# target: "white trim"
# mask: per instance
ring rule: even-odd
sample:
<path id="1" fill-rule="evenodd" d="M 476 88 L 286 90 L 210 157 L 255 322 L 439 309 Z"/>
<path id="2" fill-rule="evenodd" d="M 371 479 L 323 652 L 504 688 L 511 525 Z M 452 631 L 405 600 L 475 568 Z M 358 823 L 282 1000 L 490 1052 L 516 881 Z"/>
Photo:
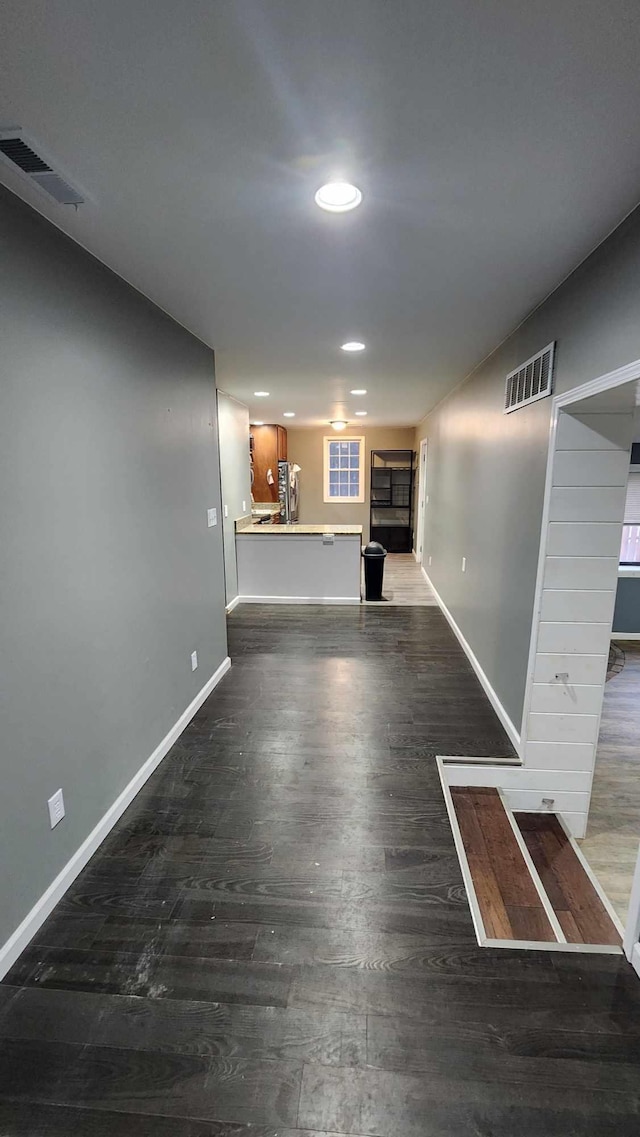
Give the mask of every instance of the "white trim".
<path id="1" fill-rule="evenodd" d="M 462 874 L 477 942 L 481 947 L 486 939 L 486 934 L 464 845 L 451 793 L 444 772 L 444 762 L 440 756 L 436 756 L 436 763 L 454 842 Z"/>
<path id="2" fill-rule="evenodd" d="M 0 949 L 0 979 L 6 974 L 103 841 L 178 738 L 209 695 L 218 684 L 231 666 L 231 659 L 227 657 L 217 669 L 107 811 L 8 940 Z"/>
<path id="3" fill-rule="evenodd" d="M 241 595 L 237 598 L 239 603 L 262 604 L 301 604 L 340 605 L 359 605 L 361 602 L 361 596 L 345 597 L 310 597 L 292 596 L 288 597 L 274 596 L 249 596 Z"/>
<path id="4" fill-rule="evenodd" d="M 418 564 L 422 564 L 424 556 L 424 542 L 426 527 L 426 512 L 427 498 L 426 494 L 427 478 L 428 444 L 427 438 L 422 438 L 419 445 L 418 467 L 417 506 L 418 510 L 415 537 L 416 547 L 414 551 L 415 558 Z M 423 454 L 424 456 L 424 471 L 423 468 Z M 421 505 L 422 496 L 424 500 Z"/>
<path id="5" fill-rule="evenodd" d="M 614 945 L 593 945 L 589 944 L 547 941 L 509 940 L 492 939 L 488 938 L 479 946 L 492 948 L 515 949 L 587 954 L 622 955 L 622 949 Z"/>
<path id="6" fill-rule="evenodd" d="M 510 767 L 523 768 L 522 760 L 517 756 L 512 757 L 508 756 L 498 757 L 475 756 L 441 755 L 440 757 L 445 764 L 449 766 L 456 765 L 456 766 L 470 764 L 492 767 Z"/>
<path id="7" fill-rule="evenodd" d="M 631 640 L 640 640 L 640 632 L 624 633 L 616 631 L 612 631 L 611 636 L 611 641 L 624 640 L 628 641 Z"/>
<path id="8" fill-rule="evenodd" d="M 640 977 L 640 943 L 635 943 L 630 960 L 631 965 L 638 975 Z"/>
<path id="9" fill-rule="evenodd" d="M 624 939 L 625 930 L 618 916 L 602 888 L 588 861 L 585 857 L 580 847 L 573 837 L 561 814 L 557 812 L 556 817 L 572 849 L 598 896 L 613 924 L 622 939 Z"/>
<path id="10" fill-rule="evenodd" d="M 566 938 L 540 878 L 523 836 L 515 820 L 514 813 L 507 804 L 502 790 L 498 787 L 498 793 L 505 813 L 509 821 L 517 844 L 519 848 L 550 924 L 558 943 L 567 943 Z"/>
<path id="11" fill-rule="evenodd" d="M 238 595 L 227 604 L 225 610 L 227 614 L 230 614 L 241 601 L 241 597 Z"/>
<path id="12" fill-rule="evenodd" d="M 623 941 L 624 948 L 627 959 L 632 963 L 638 950 L 638 941 L 640 937 L 640 848 L 639 848 L 633 880 L 628 909 L 629 915 Z"/>
<path id="13" fill-rule="evenodd" d="M 518 755 L 521 756 L 521 741 L 520 736 L 474 653 L 447 607 L 434 586 L 425 569 L 423 564 L 421 570 L 434 595 L 437 602 L 460 644 L 468 659 Z"/>

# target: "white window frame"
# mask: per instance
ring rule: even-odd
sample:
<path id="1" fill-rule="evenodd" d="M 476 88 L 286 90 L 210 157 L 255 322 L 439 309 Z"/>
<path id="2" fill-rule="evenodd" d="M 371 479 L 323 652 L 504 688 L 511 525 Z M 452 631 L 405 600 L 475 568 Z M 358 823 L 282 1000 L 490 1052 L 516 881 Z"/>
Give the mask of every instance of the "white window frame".
<path id="1" fill-rule="evenodd" d="M 323 440 L 323 467 L 324 471 L 323 482 L 323 499 L 326 504 L 362 504 L 365 500 L 365 481 L 366 473 L 364 464 L 365 454 L 365 436 L 342 435 L 338 436 L 334 435 L 330 436 L 325 436 Z M 358 464 L 359 482 L 359 492 L 357 496 L 330 496 L 330 481 L 329 477 L 330 463 L 329 456 L 330 450 L 329 443 L 355 442 L 359 444 L 359 460 Z"/>

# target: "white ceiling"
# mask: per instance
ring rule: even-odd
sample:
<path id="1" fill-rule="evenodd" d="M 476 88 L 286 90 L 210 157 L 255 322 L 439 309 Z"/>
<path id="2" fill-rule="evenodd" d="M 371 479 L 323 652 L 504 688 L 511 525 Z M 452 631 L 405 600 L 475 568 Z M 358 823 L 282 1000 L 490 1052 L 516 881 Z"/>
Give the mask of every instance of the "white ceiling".
<path id="1" fill-rule="evenodd" d="M 413 424 L 468 372 L 635 204 L 640 196 L 640 10 L 636 0 L 287 0 L 3 0 L 0 33 L 0 123 L 23 126 L 93 199 L 78 210 L 49 204 L 2 167 L 0 179 L 216 349 L 218 384 L 248 404 L 253 416 L 276 422 L 288 408 L 297 412 L 296 424 L 322 422 L 365 405 L 369 423 Z M 340 216 L 324 214 L 312 203 L 315 189 L 336 172 L 351 178 L 366 195 L 359 211 Z M 359 357 L 345 357 L 338 345 L 347 338 L 363 338 L 369 349 Z M 370 393 L 356 404 L 347 391 L 360 385 Z M 270 390 L 270 400 L 254 400 L 254 389 Z"/>

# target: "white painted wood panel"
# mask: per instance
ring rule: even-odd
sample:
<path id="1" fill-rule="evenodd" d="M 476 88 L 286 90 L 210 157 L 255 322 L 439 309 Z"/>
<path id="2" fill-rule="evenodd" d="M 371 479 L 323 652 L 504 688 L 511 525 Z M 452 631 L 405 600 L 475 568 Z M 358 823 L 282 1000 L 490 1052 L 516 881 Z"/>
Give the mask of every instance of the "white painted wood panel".
<path id="1" fill-rule="evenodd" d="M 547 552 L 549 556 L 619 557 L 621 541 L 621 523 L 556 522 L 549 525 Z"/>
<path id="2" fill-rule="evenodd" d="M 576 590 L 543 590 L 540 617 L 543 621 L 557 622 L 602 623 L 612 620 L 616 591 Z"/>
<path id="3" fill-rule="evenodd" d="M 629 417 L 628 413 L 618 414 L 604 414 L 600 413 L 573 415 L 567 411 L 561 410 L 559 414 L 556 446 L 558 450 L 628 450 L 629 440 Z"/>
<path id="4" fill-rule="evenodd" d="M 511 809 L 545 810 L 542 804 L 542 797 L 551 797 L 555 803 L 551 808 L 550 812 L 561 812 L 564 818 L 566 812 L 587 814 L 589 799 L 589 792 L 579 792 L 552 790 L 548 793 L 538 790 L 526 790 L 506 789 L 504 798 Z"/>
<path id="5" fill-rule="evenodd" d="M 527 770 L 534 769 L 553 771 L 586 771 L 590 776 L 593 769 L 595 752 L 595 745 L 586 743 L 528 742 L 525 747 L 524 761 Z"/>
<path id="6" fill-rule="evenodd" d="M 324 544 L 322 535 L 252 535 L 239 533 L 236 537 L 238 588 L 241 599 L 256 597 L 330 600 L 348 598 L 358 602 L 360 597 L 361 540 L 358 535 L 335 535 L 334 544 Z"/>
<path id="7" fill-rule="evenodd" d="M 585 837 L 588 817 L 587 812 L 575 812 L 564 810 L 562 812 L 562 819 L 571 836 L 578 840 Z"/>
<path id="8" fill-rule="evenodd" d="M 579 714 L 588 714 L 599 715 L 602 696 L 602 689 L 600 685 L 571 685 L 561 682 L 551 682 L 549 683 L 534 683 L 532 688 L 531 711 L 536 712 Z"/>
<path id="9" fill-rule="evenodd" d="M 629 469 L 629 458 L 626 450 L 583 451 L 578 450 L 556 451 L 553 472 L 553 486 L 617 486 L 626 485 Z"/>
<path id="10" fill-rule="evenodd" d="M 547 556 L 545 563 L 544 589 L 582 589 L 615 590 L 617 586 L 618 564 L 618 557 L 558 556 Z"/>
<path id="11" fill-rule="evenodd" d="M 619 486 L 591 487 L 554 487 L 551 491 L 549 517 L 551 522 L 562 521 L 579 522 L 583 521 L 610 522 L 618 519 L 622 521 L 626 496 L 626 485 Z"/>
<path id="12" fill-rule="evenodd" d="M 504 789 L 534 791 L 545 795 L 549 792 L 588 792 L 591 780 L 591 771 L 544 770 L 534 769 L 525 771 L 517 768 L 511 769 L 505 767 L 487 772 L 487 768 L 460 765 L 452 766 L 445 766 L 447 782 L 450 786 L 484 786 L 489 785 Z"/>
<path id="13" fill-rule="evenodd" d="M 581 624 L 573 622 L 541 622 L 539 627 L 537 653 L 592 655 L 601 655 L 608 654 L 611 628 L 610 622 Z"/>
<path id="14" fill-rule="evenodd" d="M 555 742 L 575 742 L 596 743 L 598 724 L 599 720 L 597 715 L 586 714 L 530 713 L 529 720 L 528 741 Z"/>
<path id="15" fill-rule="evenodd" d="M 553 680 L 557 674 L 568 673 L 568 683 L 581 685 L 598 684 L 603 682 L 606 671 L 607 655 L 586 655 L 553 653 L 545 654 L 541 653 L 536 655 L 534 674 L 534 683 L 547 683 Z"/>

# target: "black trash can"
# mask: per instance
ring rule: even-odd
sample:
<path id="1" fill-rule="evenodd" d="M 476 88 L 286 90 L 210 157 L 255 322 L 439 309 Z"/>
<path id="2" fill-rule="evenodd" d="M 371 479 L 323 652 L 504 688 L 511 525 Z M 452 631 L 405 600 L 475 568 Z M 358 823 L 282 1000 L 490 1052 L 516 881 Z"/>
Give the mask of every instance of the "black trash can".
<path id="1" fill-rule="evenodd" d="M 370 601 L 383 601 L 382 591 L 383 583 L 384 563 L 387 553 L 383 546 L 377 542 L 370 542 L 363 550 L 363 556 L 365 564 L 365 600 Z"/>

